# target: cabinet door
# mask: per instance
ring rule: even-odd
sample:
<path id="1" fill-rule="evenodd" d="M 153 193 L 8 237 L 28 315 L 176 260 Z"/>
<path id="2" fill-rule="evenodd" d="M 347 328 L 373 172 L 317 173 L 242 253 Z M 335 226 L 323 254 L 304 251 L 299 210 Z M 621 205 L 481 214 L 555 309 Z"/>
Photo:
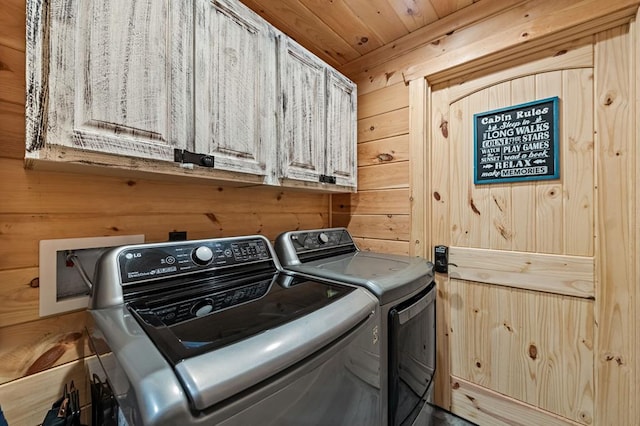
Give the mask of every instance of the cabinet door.
<path id="1" fill-rule="evenodd" d="M 215 159 L 215 168 L 265 176 L 265 180 L 270 183 L 275 179 L 275 155 L 277 123 L 277 85 L 276 68 L 277 48 L 274 34 L 264 20 L 238 2 L 218 0 L 197 0 L 196 17 L 196 143 L 195 152 L 211 154 Z"/>
<path id="2" fill-rule="evenodd" d="M 289 38 L 283 38 L 281 45 L 281 78 L 283 118 L 283 133 L 282 137 L 281 168 L 282 178 L 318 182 L 321 175 L 325 173 L 326 108 L 325 85 L 325 64 Z"/>
<path id="3" fill-rule="evenodd" d="M 356 112 L 357 97 L 355 84 L 332 70 L 329 70 L 327 76 L 327 123 L 326 174 L 336 178 L 336 185 L 356 187 L 357 181 L 357 135 Z"/>
<path id="4" fill-rule="evenodd" d="M 184 147 L 193 139 L 192 24 L 193 20 L 191 0 L 113 0 L 107 1 L 72 0 L 63 2 L 45 2 L 44 7 L 48 7 L 47 26 L 43 29 L 46 53 L 37 59 L 43 62 L 36 65 L 47 79 L 45 92 L 49 98 L 43 102 L 41 117 L 29 117 L 28 120 L 42 120 L 38 135 L 27 142 L 27 157 L 34 156 L 47 144 L 64 146 L 105 153 L 173 161 L 173 147 Z"/>

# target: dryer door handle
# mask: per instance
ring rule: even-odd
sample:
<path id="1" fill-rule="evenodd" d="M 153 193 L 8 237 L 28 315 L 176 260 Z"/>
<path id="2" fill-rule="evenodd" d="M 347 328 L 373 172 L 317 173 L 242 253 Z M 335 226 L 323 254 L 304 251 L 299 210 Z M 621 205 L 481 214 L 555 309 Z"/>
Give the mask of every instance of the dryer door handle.
<path id="1" fill-rule="evenodd" d="M 436 291 L 435 293 L 435 286 L 429 293 L 422 297 L 414 303 L 402 310 L 398 312 L 398 320 L 400 325 L 403 325 L 426 309 L 430 304 L 434 303 L 435 299 Z"/>

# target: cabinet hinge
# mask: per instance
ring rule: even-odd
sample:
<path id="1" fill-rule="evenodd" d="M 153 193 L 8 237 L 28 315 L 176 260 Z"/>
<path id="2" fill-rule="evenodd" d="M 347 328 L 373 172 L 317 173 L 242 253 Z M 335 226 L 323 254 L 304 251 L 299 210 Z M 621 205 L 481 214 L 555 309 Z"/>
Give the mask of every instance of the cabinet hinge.
<path id="1" fill-rule="evenodd" d="M 181 163 L 189 163 L 194 164 L 205 167 L 214 167 L 214 157 L 210 155 L 193 153 L 185 150 L 179 149 L 174 149 L 174 161 Z"/>
<path id="2" fill-rule="evenodd" d="M 323 183 L 336 184 L 336 178 L 335 176 L 321 175 L 319 177 L 319 182 Z"/>

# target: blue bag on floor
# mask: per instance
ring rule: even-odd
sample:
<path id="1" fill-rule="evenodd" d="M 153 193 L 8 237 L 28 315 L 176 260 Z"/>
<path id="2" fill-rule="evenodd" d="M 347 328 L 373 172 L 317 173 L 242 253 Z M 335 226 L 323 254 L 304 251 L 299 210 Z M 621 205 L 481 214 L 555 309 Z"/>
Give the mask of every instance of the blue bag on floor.
<path id="1" fill-rule="evenodd" d="M 8 426 L 8 423 L 2 411 L 1 406 L 0 408 L 0 426 Z"/>

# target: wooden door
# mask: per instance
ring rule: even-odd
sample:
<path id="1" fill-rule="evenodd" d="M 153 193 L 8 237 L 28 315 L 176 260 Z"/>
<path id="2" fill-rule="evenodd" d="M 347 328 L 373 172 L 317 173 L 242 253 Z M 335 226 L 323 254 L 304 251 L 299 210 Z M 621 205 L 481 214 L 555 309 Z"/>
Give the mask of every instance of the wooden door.
<path id="1" fill-rule="evenodd" d="M 434 205 L 432 218 L 434 243 L 449 245 L 449 276 L 438 275 L 444 309 L 441 325 L 440 367 L 451 376 L 442 379 L 452 411 L 482 424 L 567 424 L 571 423 L 592 424 L 594 417 L 594 328 L 595 273 L 594 269 L 595 175 L 594 64 L 592 39 L 588 38 L 557 57 L 551 56 L 473 78 L 468 77 L 433 85 L 431 95 L 432 124 L 431 137 L 431 157 Z M 474 114 L 481 113 L 558 96 L 560 179 L 484 184 L 474 184 Z"/>
<path id="2" fill-rule="evenodd" d="M 216 169 L 226 170 L 259 175 L 264 175 L 267 183 L 275 183 L 275 154 L 277 143 L 277 86 L 276 63 L 277 51 L 275 35 L 263 19 L 238 2 L 222 0 L 208 1 L 198 0 L 196 10 L 196 143 L 195 152 L 214 156 Z"/>
<path id="3" fill-rule="evenodd" d="M 282 112 L 283 130 L 282 135 L 281 170 L 282 178 L 314 182 L 318 182 L 321 175 L 325 173 L 326 110 L 325 65 L 322 61 L 307 51 L 291 39 L 282 36 L 281 41 L 280 76 L 282 95 Z"/>
<path id="4" fill-rule="evenodd" d="M 173 147 L 184 148 L 193 138 L 192 26 L 193 12 L 192 1 L 120 0 L 101 2 L 83 0 L 74 0 L 65 2 L 47 2 L 42 7 L 48 7 L 47 27 L 42 30 L 48 39 L 47 54 L 42 54 L 42 70 L 49 72 L 47 84 L 48 102 L 44 109 L 43 133 L 47 144 L 61 145 L 104 153 L 173 161 Z M 27 141 L 27 155 L 42 148 L 39 141 Z"/>
<path id="5" fill-rule="evenodd" d="M 355 84 L 345 78 L 333 70 L 329 70 L 327 74 L 327 119 L 326 174 L 336 178 L 336 185 L 355 187 L 357 183 L 357 160 L 356 156 L 357 138 L 356 109 L 357 98 Z"/>

